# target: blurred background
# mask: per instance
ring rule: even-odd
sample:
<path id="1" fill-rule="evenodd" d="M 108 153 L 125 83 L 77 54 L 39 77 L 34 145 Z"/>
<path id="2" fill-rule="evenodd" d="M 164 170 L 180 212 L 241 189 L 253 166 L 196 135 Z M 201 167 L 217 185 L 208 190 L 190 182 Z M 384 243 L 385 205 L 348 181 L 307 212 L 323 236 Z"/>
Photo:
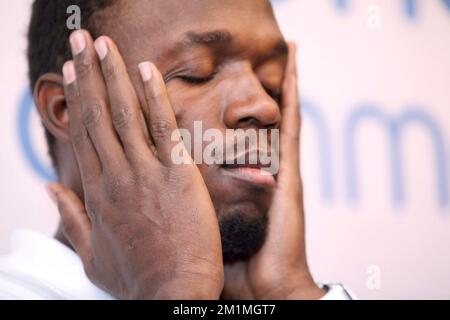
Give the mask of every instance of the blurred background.
<path id="1" fill-rule="evenodd" d="M 311 270 L 316 280 L 345 283 L 358 297 L 368 299 L 427 298 L 450 299 L 450 0 L 279 0 L 273 2 L 280 25 L 287 38 L 298 42 L 303 116 L 302 147 L 302 166 L 305 188 L 307 224 L 307 247 Z M 27 86 L 26 47 L 26 32 L 32 0 L 0 1 L 0 35 L 3 44 L 0 53 L 1 72 L 0 161 L 0 254 L 7 252 L 10 233 L 17 228 L 31 228 L 50 235 L 56 230 L 58 214 L 45 193 L 44 186 L 53 177 L 43 132 Z"/>

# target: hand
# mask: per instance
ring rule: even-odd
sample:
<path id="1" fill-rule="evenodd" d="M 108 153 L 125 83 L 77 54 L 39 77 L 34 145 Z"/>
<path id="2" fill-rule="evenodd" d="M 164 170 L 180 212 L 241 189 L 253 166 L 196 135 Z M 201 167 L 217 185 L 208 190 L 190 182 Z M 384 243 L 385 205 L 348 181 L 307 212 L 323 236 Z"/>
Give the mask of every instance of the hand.
<path id="1" fill-rule="evenodd" d="M 282 117 L 280 133 L 280 168 L 277 178 L 277 185 L 268 214 L 269 220 L 269 227 L 265 243 L 258 253 L 245 262 L 241 262 L 225 266 L 225 284 L 222 296 L 227 299 L 318 299 L 325 293 L 316 286 L 308 270 L 305 251 L 303 192 L 300 174 L 299 157 L 300 106 L 297 85 L 296 63 L 295 59 L 296 49 L 293 44 L 289 44 L 289 55 L 283 87 L 282 104 Z"/>
<path id="2" fill-rule="evenodd" d="M 64 67 L 64 87 L 70 122 L 70 138 L 80 171 L 84 193 L 84 201 L 80 200 L 75 193 L 60 184 L 49 184 L 49 189 L 57 203 L 61 215 L 63 231 L 82 261 L 88 277 L 97 285 L 118 298 L 135 298 L 218 299 L 223 287 L 223 266 L 219 227 L 214 208 L 205 184 L 198 169 L 189 157 L 189 164 L 175 165 L 171 160 L 171 148 L 182 141 L 178 134 L 173 142 L 171 136 L 177 126 L 162 76 L 153 64 L 143 63 L 140 67 L 146 99 L 146 105 L 141 106 L 128 76 L 123 60 L 111 39 L 104 37 L 97 39 L 95 46 L 91 37 L 86 31 L 78 31 L 71 35 L 71 41 L 74 61 L 67 62 Z M 149 129 L 150 139 L 146 138 L 145 127 Z M 141 125 L 143 112 L 146 126 Z"/>

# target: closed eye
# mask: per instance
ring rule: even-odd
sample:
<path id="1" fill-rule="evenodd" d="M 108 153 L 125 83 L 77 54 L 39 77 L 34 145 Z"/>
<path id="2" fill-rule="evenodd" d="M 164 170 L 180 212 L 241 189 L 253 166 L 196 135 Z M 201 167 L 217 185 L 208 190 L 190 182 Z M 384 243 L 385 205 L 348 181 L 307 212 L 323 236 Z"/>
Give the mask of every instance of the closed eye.
<path id="1" fill-rule="evenodd" d="M 214 74 L 204 77 L 187 76 L 187 75 L 178 76 L 177 78 L 178 78 L 187 83 L 191 84 L 195 84 L 199 85 L 204 84 L 210 81 L 214 78 L 215 74 Z"/>

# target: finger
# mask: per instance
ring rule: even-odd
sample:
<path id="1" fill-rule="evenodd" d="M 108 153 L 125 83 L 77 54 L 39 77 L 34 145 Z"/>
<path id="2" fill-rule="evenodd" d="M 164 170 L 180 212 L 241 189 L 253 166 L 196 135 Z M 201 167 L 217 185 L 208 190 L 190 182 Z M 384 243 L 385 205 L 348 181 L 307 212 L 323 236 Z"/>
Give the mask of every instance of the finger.
<path id="1" fill-rule="evenodd" d="M 63 65 L 64 87 L 64 92 L 70 121 L 69 122 L 69 128 L 72 145 L 81 175 L 82 181 L 87 185 L 92 182 L 98 181 L 98 178 L 101 173 L 101 165 L 94 147 L 86 129 L 82 123 L 81 104 L 76 77 L 76 73 L 73 61 L 68 61 Z"/>
<path id="2" fill-rule="evenodd" d="M 77 78 L 78 87 L 81 98 L 81 110 L 83 123 L 87 130 L 101 162 L 103 170 L 108 169 L 115 171 L 121 167 L 121 162 L 125 161 L 124 153 L 113 127 L 109 107 L 109 101 L 106 88 L 91 36 L 85 30 L 77 30 L 71 34 L 70 40 Z"/>
<path id="3" fill-rule="evenodd" d="M 275 196 L 272 202 L 272 208 L 269 212 L 269 220 L 270 222 L 265 244 L 259 254 L 262 257 L 275 257 L 276 260 L 280 260 L 280 257 L 289 257 L 289 260 L 301 270 L 305 268 L 306 260 L 305 255 L 303 198 L 302 185 L 300 176 L 299 149 L 299 136 L 301 120 L 300 115 L 300 104 L 298 92 L 296 65 L 296 50 L 295 45 L 289 43 L 289 53 L 283 86 L 282 101 L 282 118 L 280 126 L 280 169 L 278 174 L 279 196 Z"/>
<path id="4" fill-rule="evenodd" d="M 47 185 L 46 188 L 51 198 L 58 207 L 61 218 L 61 224 L 64 234 L 76 252 L 78 253 L 84 264 L 89 263 L 91 256 L 91 224 L 83 204 L 74 192 L 60 184 L 55 183 Z"/>
<path id="5" fill-rule="evenodd" d="M 296 56 L 296 47 L 293 43 L 289 43 L 289 53 L 284 82 L 283 84 L 282 103 L 282 118 L 280 128 L 280 157 L 281 159 L 280 174 L 284 171 L 298 170 L 299 166 L 299 151 L 301 118 L 300 113 L 300 101 L 298 92 L 298 88 Z M 286 174 L 291 174 L 290 172 Z"/>
<path id="6" fill-rule="evenodd" d="M 147 130 L 138 99 L 136 93 L 128 75 L 125 64 L 115 44 L 107 37 L 103 36 L 94 41 L 95 48 L 99 57 L 109 97 L 113 125 L 120 138 L 127 157 L 132 163 L 138 164 L 142 161 L 147 159 L 153 155 L 149 148 L 150 139 L 149 141 Z"/>
<path id="7" fill-rule="evenodd" d="M 158 156 L 161 162 L 167 165 L 172 164 L 171 157 L 172 148 L 181 141 L 177 129 L 176 119 L 170 102 L 162 75 L 152 63 L 148 62 L 144 62 L 139 65 L 140 74 L 142 78 L 144 89 L 146 104 L 143 108 L 146 121 L 156 148 Z M 172 135 L 173 132 L 177 133 L 173 138 Z"/>

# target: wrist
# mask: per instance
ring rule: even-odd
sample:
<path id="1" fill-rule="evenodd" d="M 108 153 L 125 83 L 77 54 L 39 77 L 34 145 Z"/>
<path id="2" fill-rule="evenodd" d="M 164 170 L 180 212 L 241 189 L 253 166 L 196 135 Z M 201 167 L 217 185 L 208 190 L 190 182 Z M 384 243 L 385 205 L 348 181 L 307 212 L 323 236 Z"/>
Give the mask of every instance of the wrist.
<path id="1" fill-rule="evenodd" d="M 318 300 L 322 298 L 326 293 L 326 291 L 320 288 L 315 284 L 314 284 L 307 287 L 299 287 L 295 289 L 292 293 L 288 295 L 287 300 Z"/>
<path id="2" fill-rule="evenodd" d="M 268 291 L 257 299 L 268 300 L 317 300 L 323 297 L 326 293 L 326 291 L 322 290 L 313 280 L 309 274 L 304 275 L 297 275 L 284 279 L 282 284 L 275 286 L 277 289 Z"/>
<path id="3" fill-rule="evenodd" d="M 159 300 L 218 300 L 223 288 L 223 281 L 215 280 L 208 280 L 203 278 L 201 279 L 175 279 L 168 282 L 161 286 L 153 298 Z"/>
<path id="4" fill-rule="evenodd" d="M 313 281 L 312 277 L 308 276 L 306 278 L 298 280 L 296 284 L 289 294 L 287 295 L 286 300 L 318 300 L 322 298 L 326 293 L 326 291 L 322 289 Z"/>

